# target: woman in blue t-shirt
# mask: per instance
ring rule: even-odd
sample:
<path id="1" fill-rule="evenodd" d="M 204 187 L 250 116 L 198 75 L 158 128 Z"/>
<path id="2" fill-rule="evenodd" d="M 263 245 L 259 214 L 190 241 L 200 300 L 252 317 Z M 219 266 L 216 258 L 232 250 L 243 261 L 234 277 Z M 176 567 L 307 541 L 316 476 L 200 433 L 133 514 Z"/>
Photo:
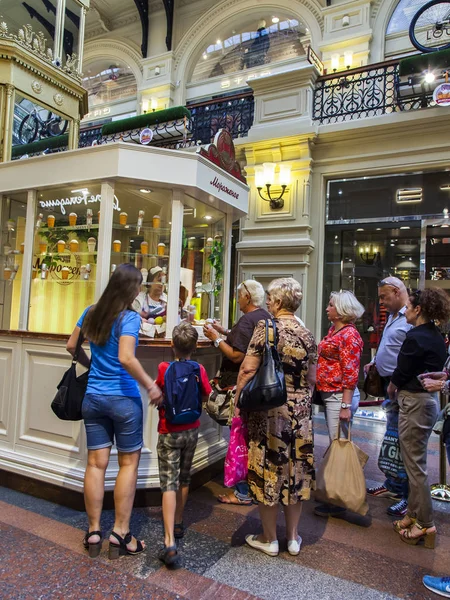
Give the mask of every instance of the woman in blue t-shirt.
<path id="1" fill-rule="evenodd" d="M 67 343 L 67 349 L 73 356 L 81 330 L 90 343 L 91 362 L 82 348 L 79 357 L 80 364 L 90 368 L 87 389 L 82 408 L 87 440 L 88 460 L 84 482 L 84 497 L 89 526 L 83 542 L 91 557 L 99 556 L 102 543 L 100 523 L 103 502 L 105 473 L 109 461 L 111 446 L 115 440 L 118 453 L 119 470 L 114 490 L 115 522 L 110 538 L 109 558 L 117 558 L 121 554 L 137 554 L 145 550 L 145 543 L 133 537 L 128 529 L 135 494 L 138 468 L 143 440 L 143 407 L 137 382 L 146 389 L 150 403 L 157 405 L 162 401 L 161 391 L 152 378 L 148 376 L 135 356 L 141 317 L 130 308 L 142 282 L 142 276 L 139 270 L 129 263 L 117 267 L 99 301 L 84 311 Z"/>

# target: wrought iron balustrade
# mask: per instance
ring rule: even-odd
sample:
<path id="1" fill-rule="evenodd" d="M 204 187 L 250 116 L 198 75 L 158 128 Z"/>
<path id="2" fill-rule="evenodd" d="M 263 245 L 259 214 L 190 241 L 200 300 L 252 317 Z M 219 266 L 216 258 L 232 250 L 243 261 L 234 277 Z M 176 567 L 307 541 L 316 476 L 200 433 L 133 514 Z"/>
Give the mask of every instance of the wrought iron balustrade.
<path id="1" fill-rule="evenodd" d="M 401 82 L 399 76 L 399 66 L 397 61 L 391 61 L 367 66 L 320 77 L 317 81 L 314 92 L 313 107 L 313 119 L 322 124 L 336 123 L 376 116 L 402 111 L 414 110 L 433 105 L 432 92 L 417 85 L 418 92 L 414 93 L 411 85 L 411 92 L 406 95 L 400 93 L 400 89 L 405 89 L 405 82 Z"/>
<path id="2" fill-rule="evenodd" d="M 94 142 L 98 142 L 101 136 L 102 125 L 98 126 L 87 128 L 81 130 L 79 136 L 79 147 L 81 148 L 85 147 L 92 146 Z"/>
<path id="3" fill-rule="evenodd" d="M 192 122 L 192 131 L 191 138 L 194 145 L 199 143 L 204 144 L 208 144 L 212 142 L 218 130 L 225 129 L 230 133 L 233 139 L 240 137 L 246 136 L 253 123 L 254 115 L 254 103 L 253 92 L 245 92 L 238 95 L 226 97 L 219 99 L 186 105 L 191 112 Z"/>

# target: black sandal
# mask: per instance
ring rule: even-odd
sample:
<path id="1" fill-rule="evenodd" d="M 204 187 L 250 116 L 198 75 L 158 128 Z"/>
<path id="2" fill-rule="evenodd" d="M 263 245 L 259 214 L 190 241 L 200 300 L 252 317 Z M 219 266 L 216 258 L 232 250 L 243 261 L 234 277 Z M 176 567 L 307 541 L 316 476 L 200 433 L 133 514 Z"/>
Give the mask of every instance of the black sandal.
<path id="1" fill-rule="evenodd" d="M 180 539 L 184 537 L 185 529 L 183 522 L 179 523 L 175 523 L 174 528 L 174 535 L 175 539 Z"/>
<path id="2" fill-rule="evenodd" d="M 102 548 L 102 544 L 103 540 L 101 531 L 90 531 L 92 532 L 87 531 L 83 541 L 84 548 L 88 550 L 90 558 L 97 558 L 100 553 Z M 100 537 L 100 541 L 95 543 L 89 542 L 89 537 L 96 535 Z"/>
<path id="3" fill-rule="evenodd" d="M 132 540 L 132 536 L 129 531 L 123 538 L 116 533 L 117 532 L 112 531 L 111 534 L 119 543 L 117 544 L 110 541 L 109 546 L 109 559 L 111 560 L 119 558 L 120 555 L 136 555 L 142 553 L 146 548 L 140 540 L 136 540 L 137 544 L 136 550 L 129 550 L 127 546 Z"/>
<path id="4" fill-rule="evenodd" d="M 158 557 L 161 561 L 165 563 L 166 566 L 173 566 L 177 562 L 178 558 L 177 546 L 168 546 L 170 547 L 165 546 L 161 550 L 158 555 Z"/>

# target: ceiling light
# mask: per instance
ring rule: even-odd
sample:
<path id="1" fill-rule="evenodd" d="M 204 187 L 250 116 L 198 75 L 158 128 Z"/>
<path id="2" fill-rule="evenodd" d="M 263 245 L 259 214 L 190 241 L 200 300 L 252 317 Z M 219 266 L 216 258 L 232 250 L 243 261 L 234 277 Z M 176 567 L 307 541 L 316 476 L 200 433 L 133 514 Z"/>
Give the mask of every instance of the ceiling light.
<path id="1" fill-rule="evenodd" d="M 443 184 L 445 185 L 441 185 L 439 189 L 442 191 L 450 191 L 450 184 Z"/>
<path id="2" fill-rule="evenodd" d="M 194 240 L 197 238 L 194 236 L 187 238 L 190 240 Z"/>
<path id="3" fill-rule="evenodd" d="M 381 228 L 376 228 L 376 231 L 380 231 L 383 229 Z"/>
<path id="4" fill-rule="evenodd" d="M 410 228 L 410 226 L 401 226 L 400 229 L 403 230 L 409 230 Z"/>
<path id="5" fill-rule="evenodd" d="M 274 16 L 273 18 L 272 16 L 272 23 L 276 24 L 278 23 L 280 19 L 279 18 Z"/>
<path id="6" fill-rule="evenodd" d="M 220 45 L 221 44 L 221 40 L 219 38 L 216 42 L 217 45 Z"/>
<path id="7" fill-rule="evenodd" d="M 210 215 L 205 215 L 204 218 L 206 220 L 211 220 L 212 218 L 212 216 Z"/>
<path id="8" fill-rule="evenodd" d="M 206 53 L 203 53 L 203 59 L 205 59 L 205 61 L 208 57 Z"/>
<path id="9" fill-rule="evenodd" d="M 404 189 L 398 189 L 396 193 L 396 202 L 402 204 L 406 203 L 410 204 L 415 203 L 420 203 L 422 200 L 422 188 L 406 188 Z"/>
<path id="10" fill-rule="evenodd" d="M 364 231 L 364 228 L 358 228 L 356 231 L 358 232 L 363 231 Z"/>
<path id="11" fill-rule="evenodd" d="M 152 190 L 148 188 L 142 188 L 139 190 L 141 193 L 148 194 L 152 193 Z"/>
<path id="12" fill-rule="evenodd" d="M 82 188 L 80 189 L 71 190 L 71 193 L 80 193 L 88 195 L 89 191 L 87 188 Z"/>
<path id="13" fill-rule="evenodd" d="M 428 72 L 425 74 L 425 78 L 424 78 L 426 83 L 433 83 L 435 80 L 435 76 L 433 72 Z"/>

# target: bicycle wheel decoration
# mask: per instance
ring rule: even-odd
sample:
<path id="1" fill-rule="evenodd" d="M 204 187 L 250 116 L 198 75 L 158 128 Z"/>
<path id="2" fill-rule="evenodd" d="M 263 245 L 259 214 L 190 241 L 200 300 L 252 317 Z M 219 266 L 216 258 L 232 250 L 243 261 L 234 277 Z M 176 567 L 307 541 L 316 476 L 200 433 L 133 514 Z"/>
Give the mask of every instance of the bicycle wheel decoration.
<path id="1" fill-rule="evenodd" d="M 416 13 L 412 19 L 409 30 L 409 36 L 412 44 L 419 50 L 425 53 L 429 53 L 450 48 L 450 0 L 433 0 L 423 5 Z"/>
<path id="2" fill-rule="evenodd" d="M 19 127 L 19 137 L 22 144 L 26 144 L 34 142 L 36 140 L 38 133 L 38 128 L 39 126 L 38 121 L 34 114 L 28 114 L 22 121 Z"/>

